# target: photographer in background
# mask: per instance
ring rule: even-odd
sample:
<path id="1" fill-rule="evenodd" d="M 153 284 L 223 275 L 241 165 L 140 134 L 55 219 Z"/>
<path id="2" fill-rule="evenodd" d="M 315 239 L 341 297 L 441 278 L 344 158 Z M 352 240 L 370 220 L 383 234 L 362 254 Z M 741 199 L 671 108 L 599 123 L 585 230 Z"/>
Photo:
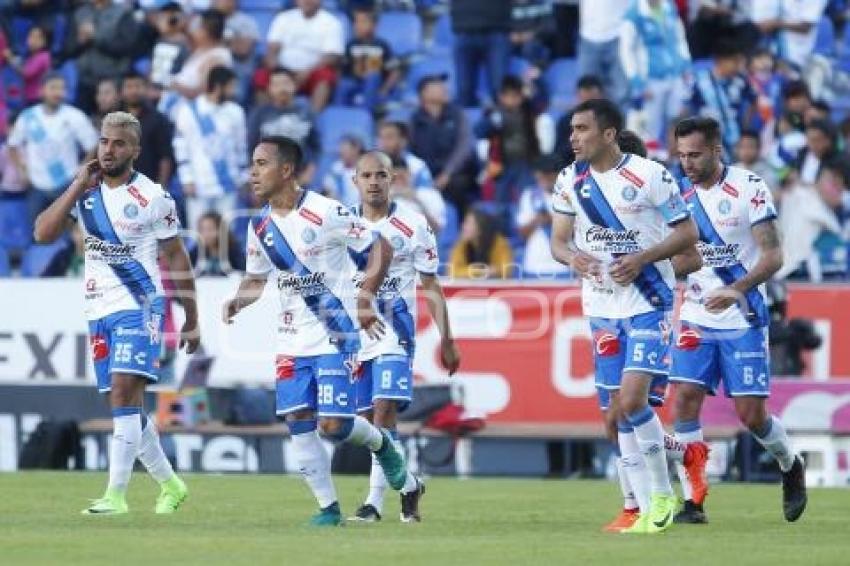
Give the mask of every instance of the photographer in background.
<path id="1" fill-rule="evenodd" d="M 785 283 L 774 280 L 767 283 L 767 296 L 769 304 L 770 321 L 769 326 L 769 336 L 770 366 L 773 374 L 777 376 L 801 376 L 805 367 L 803 352 L 820 348 L 823 339 L 817 333 L 811 320 L 801 318 L 787 319 L 788 292 Z"/>

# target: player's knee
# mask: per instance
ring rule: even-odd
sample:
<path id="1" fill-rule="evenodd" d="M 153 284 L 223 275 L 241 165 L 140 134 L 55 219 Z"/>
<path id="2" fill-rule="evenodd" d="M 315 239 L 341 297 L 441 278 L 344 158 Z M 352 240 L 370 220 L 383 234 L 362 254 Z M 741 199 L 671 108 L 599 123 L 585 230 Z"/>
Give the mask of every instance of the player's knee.
<path id="1" fill-rule="evenodd" d="M 373 413 L 373 422 L 376 426 L 385 428 L 390 427 L 394 427 L 396 424 L 397 409 L 395 401 L 383 399 L 379 399 L 374 402 Z"/>
<path id="2" fill-rule="evenodd" d="M 764 407 L 760 404 L 747 404 L 745 405 L 737 406 L 736 411 L 741 422 L 748 430 L 755 432 L 763 429 L 767 419 L 767 415 Z"/>
<path id="3" fill-rule="evenodd" d="M 350 435 L 353 423 L 353 419 L 330 418 L 319 418 L 318 427 L 320 435 L 330 440 L 337 441 L 344 441 Z"/>
<path id="4" fill-rule="evenodd" d="M 625 415 L 630 415 L 643 409 L 647 404 L 647 400 L 645 396 L 641 397 L 636 395 L 621 393 L 620 400 L 620 404 L 622 411 Z"/>

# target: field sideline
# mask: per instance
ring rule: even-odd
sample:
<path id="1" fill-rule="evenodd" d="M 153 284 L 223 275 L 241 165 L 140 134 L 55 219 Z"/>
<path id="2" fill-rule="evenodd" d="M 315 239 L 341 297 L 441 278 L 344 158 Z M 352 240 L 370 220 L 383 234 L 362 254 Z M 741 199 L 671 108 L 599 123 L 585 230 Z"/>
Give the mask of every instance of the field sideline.
<path id="1" fill-rule="evenodd" d="M 100 495 L 106 474 L 30 472 L 0 475 L 0 564 L 146 564 L 235 564 L 242 566 L 269 564 L 326 564 L 365 565 L 464 564 L 503 565 L 578 564 L 582 566 L 657 564 L 701 565 L 784 564 L 830 565 L 850 563 L 850 538 L 847 534 L 850 489 L 811 489 L 808 513 L 795 525 L 786 524 L 781 517 L 778 486 L 732 484 L 715 487 L 707 503 L 712 524 L 705 526 L 675 526 L 670 532 L 652 538 L 604 534 L 599 529 L 618 508 L 617 486 L 608 482 L 486 479 L 432 479 L 423 506 L 425 523 L 405 526 L 397 521 L 398 498 L 388 500 L 385 520 L 377 525 L 350 525 L 346 528 L 315 530 L 303 525 L 314 508 L 305 486 L 294 476 L 186 476 L 192 494 L 185 508 L 172 517 L 153 516 L 152 507 L 157 492 L 152 481 L 141 473 L 134 474 L 129 499 L 131 514 L 120 517 L 85 517 L 78 514 L 90 498 Z M 342 477 L 337 482 L 345 512 L 352 513 L 364 493 L 366 478 Z"/>

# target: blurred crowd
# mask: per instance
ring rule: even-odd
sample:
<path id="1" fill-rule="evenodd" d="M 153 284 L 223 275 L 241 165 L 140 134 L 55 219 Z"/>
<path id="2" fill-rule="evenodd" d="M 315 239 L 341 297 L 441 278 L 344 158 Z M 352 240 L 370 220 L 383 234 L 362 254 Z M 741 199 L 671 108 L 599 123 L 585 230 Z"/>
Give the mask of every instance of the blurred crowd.
<path id="1" fill-rule="evenodd" d="M 569 143 L 571 106 L 591 98 L 607 97 L 621 104 L 629 128 L 643 139 L 651 156 L 682 176 L 669 135 L 679 117 L 698 114 L 716 117 L 723 126 L 725 157 L 765 178 L 778 202 L 787 255 L 781 278 L 812 281 L 847 279 L 850 233 L 850 31 L 847 0 L 255 0 L 0 0 L 0 275 L 80 275 L 82 248 L 78 233 L 47 247 L 31 244 L 31 221 L 67 187 L 81 161 L 95 150 L 101 118 L 118 108 L 132 113 L 142 122 L 142 150 L 136 168 L 168 189 L 178 203 L 198 275 L 224 275 L 244 267 L 243 246 L 249 213 L 259 205 L 247 185 L 251 149 L 263 135 L 284 135 L 299 141 L 307 157 L 300 183 L 352 206 L 360 200 L 351 178 L 359 154 L 374 147 L 390 155 L 394 170 L 393 195 L 418 207 L 438 234 L 444 274 L 460 278 L 570 278 L 569 269 L 553 261 L 549 252 L 550 202 L 555 176 L 573 159 Z"/>

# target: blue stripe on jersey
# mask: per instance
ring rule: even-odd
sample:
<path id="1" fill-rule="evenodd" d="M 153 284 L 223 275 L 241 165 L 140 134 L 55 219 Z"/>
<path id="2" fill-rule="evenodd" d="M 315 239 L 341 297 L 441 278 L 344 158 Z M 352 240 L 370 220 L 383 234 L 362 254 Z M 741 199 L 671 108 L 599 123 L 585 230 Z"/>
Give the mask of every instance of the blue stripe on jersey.
<path id="1" fill-rule="evenodd" d="M 727 245 L 715 228 L 708 214 L 696 193 L 692 192 L 685 200 L 692 205 L 693 215 L 699 230 L 701 240 L 712 245 L 722 246 Z M 764 327 L 769 321 L 767 307 L 763 296 L 755 286 L 749 290 L 745 295 L 749 312 L 743 313 L 745 318 L 752 327 Z M 713 270 L 727 287 L 748 274 L 746 268 L 739 262 L 731 266 L 723 267 L 714 267 Z"/>
<path id="2" fill-rule="evenodd" d="M 390 317 L 392 326 L 399 340 L 399 344 L 404 348 L 408 355 L 412 358 L 414 354 L 415 336 L 415 322 L 406 302 L 403 297 L 398 296 L 391 299 L 378 299 L 377 304 L 380 313 L 386 318 Z"/>
<path id="3" fill-rule="evenodd" d="M 591 222 L 598 225 L 622 231 L 626 229 L 614 212 L 589 170 L 589 164 L 583 163 L 576 166 L 576 172 L 581 180 L 577 184 L 575 192 L 581 205 Z M 650 264 L 644 267 L 633 283 L 642 295 L 652 307 L 658 310 L 669 310 L 673 308 L 674 302 L 673 292 L 664 280 L 656 265 Z M 580 185 L 588 181 L 592 185 L 587 197 L 583 196 Z M 625 254 L 611 254 L 617 257 Z"/>
<path id="4" fill-rule="evenodd" d="M 105 242 L 120 245 L 124 245 L 114 230 L 104 203 L 101 188 L 97 187 L 80 198 L 78 202 L 78 208 L 87 232 Z M 157 292 L 156 287 L 150 275 L 139 261 L 130 259 L 122 264 L 114 264 L 106 262 L 140 306 L 147 304 Z M 86 206 L 88 202 L 92 206 Z"/>
<path id="5" fill-rule="evenodd" d="M 333 343 L 343 353 L 356 352 L 360 347 L 358 329 L 339 299 L 324 285 L 320 294 L 302 297 L 306 305 L 325 326 Z M 253 219 L 253 229 L 262 228 L 257 234 L 271 262 L 279 269 L 300 276 L 309 276 L 313 273 L 300 262 L 283 234 L 270 216 L 271 211 L 268 204 L 260 214 Z M 268 246 L 264 240 L 269 233 L 272 237 L 274 245 Z"/>
<path id="6" fill-rule="evenodd" d="M 235 191 L 237 187 L 230 174 L 226 160 L 219 158 L 212 161 L 214 171 L 219 183 L 226 192 L 230 193 Z M 211 116 L 203 114 L 199 111 L 197 104 L 197 100 L 192 100 L 189 104 L 203 137 L 205 138 L 216 133 L 215 124 Z"/>

